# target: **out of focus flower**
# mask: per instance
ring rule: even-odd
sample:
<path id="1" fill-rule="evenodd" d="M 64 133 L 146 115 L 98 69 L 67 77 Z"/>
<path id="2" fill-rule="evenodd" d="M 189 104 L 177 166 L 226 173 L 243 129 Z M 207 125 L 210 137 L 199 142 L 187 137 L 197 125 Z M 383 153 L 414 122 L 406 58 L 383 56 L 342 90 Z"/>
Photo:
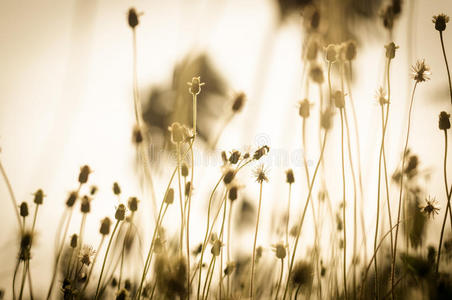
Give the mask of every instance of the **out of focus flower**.
<path id="1" fill-rule="evenodd" d="M 431 75 L 430 68 L 429 66 L 425 64 L 425 60 L 418 60 L 414 66 L 412 66 L 412 76 L 414 80 L 418 83 L 426 81 L 430 79 L 429 75 Z"/>

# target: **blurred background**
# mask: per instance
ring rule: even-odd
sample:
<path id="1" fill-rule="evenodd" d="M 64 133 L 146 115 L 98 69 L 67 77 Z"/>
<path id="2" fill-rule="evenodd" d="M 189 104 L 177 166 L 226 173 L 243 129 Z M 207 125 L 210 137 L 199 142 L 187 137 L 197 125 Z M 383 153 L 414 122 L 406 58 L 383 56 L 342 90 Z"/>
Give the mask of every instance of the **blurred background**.
<path id="1" fill-rule="evenodd" d="M 151 224 L 155 211 L 152 195 L 160 202 L 175 162 L 169 150 L 167 128 L 174 120 L 191 126 L 191 100 L 186 82 L 199 75 L 206 85 L 199 97 L 198 126 L 200 137 L 196 145 L 196 178 L 192 211 L 195 215 L 204 216 L 208 193 L 221 175 L 221 151 L 254 149 L 265 144 L 272 150 L 266 160 L 270 181 L 264 188 L 263 219 L 259 243 L 268 248 L 278 240 L 272 213 L 284 213 L 287 195 L 284 170 L 293 168 L 297 179 L 293 192 L 293 215 L 301 210 L 306 194 L 302 155 L 305 151 L 312 173 L 319 154 L 316 115 L 308 132 L 307 149 L 301 147 L 301 120 L 298 114 L 298 101 L 308 96 L 316 109 L 317 86 L 303 87 L 302 47 L 313 21 L 311 1 L 241 0 L 214 0 L 120 1 L 116 0 L 18 1 L 1 0 L 0 8 L 0 158 L 8 174 L 18 201 L 31 201 L 33 192 L 42 187 L 47 196 L 37 222 L 38 239 L 31 271 L 37 275 L 34 282 L 48 282 L 55 229 L 68 192 L 77 187 L 78 168 L 87 163 L 93 171 L 90 181 L 99 188 L 87 226 L 97 232 L 100 217 L 112 215 L 118 202 L 110 189 L 115 181 L 121 185 L 124 197 L 136 196 L 141 200 L 140 223 Z M 410 149 L 419 156 L 421 169 L 430 176 L 423 183 L 426 193 L 439 200 L 440 206 L 445 207 L 442 166 L 443 133 L 436 128 L 440 110 L 450 111 L 447 78 L 438 36 L 431 19 L 434 14 L 452 14 L 452 2 L 439 0 L 403 1 L 403 10 L 393 27 L 392 39 L 400 47 L 391 65 L 392 87 L 390 125 L 386 149 L 390 175 L 399 165 L 405 132 L 408 97 L 414 82 L 410 77 L 410 66 L 419 58 L 425 58 L 432 70 L 431 81 L 420 85 L 416 96 Z M 323 8 L 318 27 L 325 45 L 355 39 L 358 46 L 357 58 L 353 65 L 353 92 L 359 125 L 364 191 L 364 210 L 366 225 L 371 235 L 375 221 L 375 196 L 380 134 L 380 110 L 375 95 L 377 88 L 382 85 L 385 60 L 385 45 L 391 40 L 380 16 L 386 2 L 379 0 L 322 1 Z M 149 128 L 153 191 L 143 178 L 132 139 L 132 130 L 135 124 L 133 106 L 132 32 L 127 23 L 127 11 L 131 7 L 142 13 L 137 31 L 138 84 L 144 119 Z M 3 181 L 0 185 L 0 260 L 0 288 L 9 286 L 15 262 L 18 230 L 6 187 Z M 337 117 L 325 158 L 328 171 L 325 175 L 335 210 L 339 207 L 341 186 L 338 121 Z M 258 195 L 258 184 L 254 183 L 251 168 L 243 173 L 244 195 L 253 209 Z M 230 118 L 230 107 L 235 95 L 244 91 L 247 100 L 242 113 Z M 436 243 L 441 219 L 437 218 L 431 223 L 425 243 Z M 196 228 L 204 228 L 205 218 L 193 222 L 193 241 L 200 242 L 202 234 L 197 235 Z M 445 30 L 445 48 L 452 52 L 452 34 Z M 145 242 L 151 228 L 144 225 L 143 234 Z M 179 217 L 176 205 L 169 214 Z M 394 192 L 390 200 L 396 205 L 397 198 Z M 354 191 L 350 187 L 347 192 L 350 200 Z M 305 226 L 307 236 L 314 234 Z M 251 235 L 245 235 L 243 241 L 250 240 Z M 95 234 L 87 240 L 97 241 Z M 336 77 L 334 85 L 340 84 Z"/>

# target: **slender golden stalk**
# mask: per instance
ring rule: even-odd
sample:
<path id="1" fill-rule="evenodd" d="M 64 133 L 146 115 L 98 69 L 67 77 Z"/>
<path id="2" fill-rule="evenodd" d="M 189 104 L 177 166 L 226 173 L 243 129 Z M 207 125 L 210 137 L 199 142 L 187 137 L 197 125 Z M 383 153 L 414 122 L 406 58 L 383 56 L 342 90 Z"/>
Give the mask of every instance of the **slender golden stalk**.
<path id="1" fill-rule="evenodd" d="M 220 259 L 219 278 L 219 299 L 224 299 L 222 298 L 223 278 L 223 252 L 224 252 L 221 248 L 220 250 Z M 224 201 L 224 208 L 222 224 L 221 226 L 219 239 L 222 245 L 224 232 L 224 227 L 226 218 L 227 208 L 227 201 Z"/>
<path id="2" fill-rule="evenodd" d="M 452 89 L 451 78 L 448 63 L 446 54 L 444 44 L 442 31 L 439 31 L 441 44 L 446 67 L 448 78 L 449 89 L 450 93 L 451 103 L 452 105 Z"/>
<path id="3" fill-rule="evenodd" d="M 19 226 L 21 233 L 24 229 L 22 225 L 21 220 L 18 209 L 18 205 L 13 191 L 12 186 L 10 182 L 6 172 L 1 161 L 0 159 L 0 172 L 1 172 L 8 190 L 12 203 Z"/>
<path id="4" fill-rule="evenodd" d="M 249 294 L 251 299 L 253 300 L 254 298 L 254 280 L 255 262 L 256 250 L 256 246 L 258 231 L 260 216 L 261 205 L 262 199 L 262 194 L 263 182 L 261 179 L 260 184 L 259 195 L 258 206 L 257 217 L 255 231 L 254 239 L 253 248 L 251 271 L 250 286 L 250 290 Z"/>
<path id="5" fill-rule="evenodd" d="M 347 243 L 346 234 L 346 189 L 345 170 L 344 147 L 344 119 L 343 115 L 345 110 L 342 108 L 340 109 L 341 125 L 341 156 L 343 187 L 343 206 L 342 210 L 343 224 L 343 275 L 344 295 L 346 300 L 348 298 L 347 291 L 347 287 L 346 280 L 347 282 L 346 274 L 346 270 L 347 266 L 346 261 L 346 247 Z"/>
<path id="6" fill-rule="evenodd" d="M 178 175 L 179 195 L 180 208 L 181 216 L 181 225 L 180 229 L 179 248 L 179 255 L 182 256 L 183 241 L 184 227 L 185 222 L 184 217 L 184 208 L 182 198 L 182 193 L 183 193 L 181 185 L 181 162 L 180 143 L 177 143 L 176 147 L 177 149 L 177 171 Z"/>
<path id="7" fill-rule="evenodd" d="M 405 144 L 402 156 L 401 176 L 400 181 L 399 197 L 398 206 L 397 222 L 394 243 L 394 249 L 392 262 L 391 281 L 392 291 L 391 295 L 393 300 L 395 297 L 394 291 L 395 283 L 395 272 L 397 245 L 399 225 L 401 210 L 402 200 L 403 188 L 404 176 L 405 162 L 406 154 L 408 146 L 409 136 L 411 124 L 411 114 L 413 106 L 414 101 L 414 97 L 418 81 L 416 81 L 412 92 L 409 110 L 408 120 L 407 133 Z"/>
<path id="8" fill-rule="evenodd" d="M 227 262 L 228 264 L 231 263 L 230 251 L 231 231 L 232 215 L 233 201 L 231 201 L 230 207 L 228 215 L 227 234 Z M 228 300 L 230 297 L 230 274 L 228 274 L 227 279 L 227 287 L 226 296 Z"/>
<path id="9" fill-rule="evenodd" d="M 281 258 L 281 270 L 276 292 L 275 299 L 276 300 L 278 299 L 278 295 L 280 290 L 281 285 L 284 271 L 284 258 Z"/>
<path id="10" fill-rule="evenodd" d="M 292 183 L 289 183 L 288 194 L 287 213 L 286 225 L 285 232 L 286 243 L 287 249 L 287 255 L 290 259 L 290 254 L 289 235 L 289 225 L 290 213 L 291 203 L 291 199 Z"/>

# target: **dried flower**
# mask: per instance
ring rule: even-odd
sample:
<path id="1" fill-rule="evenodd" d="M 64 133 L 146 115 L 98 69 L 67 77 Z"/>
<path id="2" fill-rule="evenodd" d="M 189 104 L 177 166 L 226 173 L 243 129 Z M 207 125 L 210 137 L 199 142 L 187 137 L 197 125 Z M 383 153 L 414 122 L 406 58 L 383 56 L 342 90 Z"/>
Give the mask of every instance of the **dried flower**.
<path id="1" fill-rule="evenodd" d="M 186 181 L 185 188 L 185 196 L 188 197 L 192 194 L 192 192 L 193 188 L 191 183 L 189 180 L 187 183 Z"/>
<path id="2" fill-rule="evenodd" d="M 333 110 L 331 108 L 327 108 L 321 115 L 320 121 L 321 125 L 321 126 L 324 130 L 328 130 L 331 129 L 332 125 L 332 118 L 334 114 Z"/>
<path id="3" fill-rule="evenodd" d="M 392 42 L 387 45 L 384 46 L 386 50 L 386 57 L 390 59 L 394 59 L 395 57 L 396 50 L 400 47 L 398 46 L 396 46 L 394 42 Z"/>
<path id="4" fill-rule="evenodd" d="M 231 202 L 236 200 L 238 197 L 238 186 L 236 185 L 232 185 L 229 189 L 228 193 L 228 197 Z"/>
<path id="5" fill-rule="evenodd" d="M 86 245 L 84 246 L 83 246 L 80 252 L 79 257 L 80 263 L 84 265 L 89 266 L 91 263 L 95 253 L 94 249 L 90 246 Z"/>
<path id="6" fill-rule="evenodd" d="M 310 104 L 308 99 L 305 98 L 305 99 L 299 102 L 299 115 L 303 118 L 308 118 L 310 115 L 310 108 L 311 104 Z"/>
<path id="7" fill-rule="evenodd" d="M 286 169 L 286 182 L 290 184 L 293 184 L 295 182 L 293 170 L 292 169 L 288 169 L 287 171 Z"/>
<path id="8" fill-rule="evenodd" d="M 254 174 L 255 177 L 257 182 L 262 184 L 264 181 L 267 182 L 268 182 L 268 179 L 266 175 L 267 169 L 266 170 L 263 164 L 261 164 L 255 169 Z"/>
<path id="9" fill-rule="evenodd" d="M 129 26 L 133 29 L 139 24 L 139 18 L 138 20 L 139 15 L 136 11 L 135 8 L 130 8 L 128 12 L 128 22 Z"/>
<path id="10" fill-rule="evenodd" d="M 108 235 L 110 232 L 111 221 L 108 217 L 104 217 L 106 218 L 102 219 L 100 229 L 99 231 L 101 235 Z"/>
<path id="11" fill-rule="evenodd" d="M 25 230 L 27 231 L 22 232 L 21 235 L 20 246 L 19 259 L 23 261 L 28 261 L 31 257 L 31 250 L 33 238 L 33 235 L 31 231 Z"/>
<path id="12" fill-rule="evenodd" d="M 70 247 L 72 248 L 76 248 L 77 246 L 78 241 L 78 237 L 77 234 L 73 234 L 71 237 L 70 242 Z"/>
<path id="13" fill-rule="evenodd" d="M 322 84 L 324 81 L 324 76 L 322 68 L 318 64 L 314 63 L 312 64 L 311 65 L 309 71 L 309 75 L 312 81 L 318 84 Z"/>
<path id="14" fill-rule="evenodd" d="M 98 189 L 97 186 L 93 185 L 90 187 L 90 195 L 93 196 L 97 193 Z"/>
<path id="15" fill-rule="evenodd" d="M 126 206 L 125 208 L 124 204 L 119 204 L 119 205 L 115 213 L 115 219 L 119 221 L 123 221 L 125 218 Z"/>
<path id="16" fill-rule="evenodd" d="M 279 259 L 284 259 L 286 256 L 286 248 L 284 244 L 283 243 L 279 243 L 274 245 L 273 246 L 273 251 L 275 251 L 276 257 Z"/>
<path id="17" fill-rule="evenodd" d="M 170 131 L 171 135 L 171 141 L 173 144 L 177 144 L 183 142 L 190 136 L 189 131 L 189 129 L 184 125 L 179 124 L 181 123 L 175 122 L 167 129 Z"/>
<path id="18" fill-rule="evenodd" d="M 429 218 L 432 217 L 432 218 L 436 215 L 434 214 L 439 214 L 439 212 L 440 208 L 437 206 L 438 202 L 436 199 L 428 197 L 429 198 L 425 199 L 426 204 L 424 206 L 420 207 L 421 212 L 425 213 Z"/>
<path id="19" fill-rule="evenodd" d="M 76 201 L 78 197 L 78 193 L 76 191 L 72 191 L 69 195 L 67 201 L 66 200 L 66 205 L 67 207 L 71 207 L 75 204 L 75 200 Z"/>
<path id="20" fill-rule="evenodd" d="M 34 194 L 34 203 L 37 205 L 42 205 L 43 203 L 43 199 L 45 196 L 43 191 L 41 190 L 43 189 L 38 189 Z"/>
<path id="21" fill-rule="evenodd" d="M 414 66 L 412 66 L 412 76 L 413 78 L 417 83 L 426 81 L 430 79 L 429 76 L 431 74 L 429 66 L 425 64 L 425 60 L 418 60 Z"/>
<path id="22" fill-rule="evenodd" d="M 337 90 L 333 95 L 335 106 L 340 109 L 343 109 L 345 106 L 345 99 L 344 95 L 341 91 Z"/>
<path id="23" fill-rule="evenodd" d="M 89 213 L 90 211 L 90 200 L 91 200 L 87 195 L 83 196 L 81 200 L 81 204 L 80 209 L 82 213 Z"/>
<path id="24" fill-rule="evenodd" d="M 450 119 L 450 114 L 444 111 L 442 111 L 439 116 L 439 129 L 442 130 L 447 130 L 451 128 Z"/>
<path id="25" fill-rule="evenodd" d="M 352 40 L 348 40 L 344 45 L 344 51 L 345 59 L 349 61 L 350 61 L 356 58 L 357 53 L 357 49 L 356 42 Z"/>
<path id="26" fill-rule="evenodd" d="M 313 268 L 308 262 L 300 261 L 298 262 L 297 262 L 293 269 L 291 279 L 293 284 L 298 287 L 299 286 L 305 287 L 311 285 L 313 278 Z"/>
<path id="27" fill-rule="evenodd" d="M 241 156 L 241 153 L 237 150 L 233 150 L 229 158 L 229 162 L 232 164 L 237 164 Z"/>
<path id="28" fill-rule="evenodd" d="M 223 181 L 225 185 L 227 185 L 231 183 L 235 177 L 235 170 L 234 170 L 231 168 L 226 168 L 225 172 L 224 170 L 224 174 Z"/>
<path id="29" fill-rule="evenodd" d="M 168 204 L 172 204 L 174 200 L 174 189 L 172 188 L 170 188 L 167 193 L 165 197 L 164 202 Z"/>
<path id="30" fill-rule="evenodd" d="M 332 63 L 336 61 L 337 59 L 337 46 L 333 44 L 329 44 L 326 48 L 325 50 L 326 52 L 326 60 L 330 63 Z"/>
<path id="31" fill-rule="evenodd" d="M 450 22 L 449 21 L 449 16 L 446 15 L 441 13 L 442 14 L 436 15 L 438 16 L 433 16 L 432 21 L 435 25 L 435 29 L 440 32 L 444 31 L 446 28 L 446 23 Z"/>
<path id="32" fill-rule="evenodd" d="M 137 198 L 135 197 L 130 197 L 128 201 L 128 206 L 129 210 L 133 212 L 136 211 L 137 211 L 138 207 L 138 202 L 139 202 Z"/>
<path id="33" fill-rule="evenodd" d="M 186 83 L 189 85 L 189 90 L 190 94 L 194 95 L 198 95 L 201 91 L 201 86 L 205 85 L 205 83 L 201 82 L 199 75 L 198 77 L 193 77 L 191 82 Z"/>
<path id="34" fill-rule="evenodd" d="M 113 193 L 116 195 L 120 195 L 121 193 L 121 189 L 118 183 L 116 182 L 114 182 L 113 187 Z"/>
<path id="35" fill-rule="evenodd" d="M 20 216 L 23 217 L 27 217 L 29 215 L 28 204 L 26 202 L 22 202 L 20 205 L 20 210 L 19 208 L 20 214 Z"/>
<path id="36" fill-rule="evenodd" d="M 232 108 L 233 113 L 237 113 L 241 111 L 243 107 L 246 100 L 246 96 L 245 93 L 241 92 L 236 95 L 233 103 Z"/>
<path id="37" fill-rule="evenodd" d="M 89 166 L 87 165 L 83 165 L 85 166 L 81 167 L 78 180 L 80 184 L 83 184 L 87 182 L 89 177 L 89 175 L 91 172 L 91 170 Z"/>
<path id="38" fill-rule="evenodd" d="M 226 265 L 226 269 L 225 267 L 224 272 L 225 276 L 228 276 L 232 274 L 235 269 L 236 264 L 233 262 L 228 262 Z"/>
<path id="39" fill-rule="evenodd" d="M 124 288 L 121 289 L 117 291 L 115 300 L 126 300 L 130 299 L 128 291 Z"/>
<path id="40" fill-rule="evenodd" d="M 212 255 L 217 256 L 221 255 L 220 254 L 221 248 L 223 245 L 223 243 L 218 239 L 214 241 L 212 246 L 211 251 Z"/>
<path id="41" fill-rule="evenodd" d="M 263 146 L 256 150 L 253 156 L 254 159 L 257 160 L 258 160 L 263 156 L 269 152 L 270 148 L 266 145 Z"/>
<path id="42" fill-rule="evenodd" d="M 389 104 L 389 102 L 387 98 L 386 97 L 386 91 L 382 88 L 384 87 L 379 87 L 379 88 L 376 93 L 376 97 L 378 101 L 378 103 L 382 106 L 386 105 L 384 104 Z"/>
<path id="43" fill-rule="evenodd" d="M 181 170 L 181 174 L 183 177 L 187 177 L 189 173 L 188 167 L 186 163 L 184 163 L 186 162 L 182 163 Z"/>
<path id="44" fill-rule="evenodd" d="M 132 284 L 130 280 L 131 279 L 126 279 L 124 283 L 124 288 L 128 291 L 130 292 L 132 288 Z"/>

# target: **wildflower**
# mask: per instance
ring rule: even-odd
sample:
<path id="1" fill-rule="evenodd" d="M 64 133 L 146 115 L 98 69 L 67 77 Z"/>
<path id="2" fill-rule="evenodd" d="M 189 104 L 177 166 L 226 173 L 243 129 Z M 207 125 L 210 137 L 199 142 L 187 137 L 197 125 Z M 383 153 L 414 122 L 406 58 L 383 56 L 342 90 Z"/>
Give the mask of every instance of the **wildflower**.
<path id="1" fill-rule="evenodd" d="M 118 290 L 116 294 L 116 298 L 114 299 L 119 300 L 125 300 L 130 299 L 129 296 L 129 294 L 127 290 L 123 288 L 119 290 Z"/>
<path id="2" fill-rule="evenodd" d="M 228 167 L 224 173 L 223 181 L 225 185 L 226 185 L 230 184 L 233 180 L 235 176 L 235 171 L 233 169 L 229 168 Z"/>
<path id="3" fill-rule="evenodd" d="M 312 267 L 309 263 L 302 261 L 298 261 L 300 262 L 297 262 L 293 269 L 291 279 L 294 285 L 296 286 L 300 286 L 305 287 L 311 285 L 313 278 L 313 271 Z"/>
<path id="4" fill-rule="evenodd" d="M 138 210 L 136 209 L 138 208 L 137 206 L 139 201 L 138 200 L 136 197 L 130 197 L 128 201 L 128 206 L 129 210 L 133 212 Z"/>
<path id="5" fill-rule="evenodd" d="M 379 87 L 379 88 L 376 93 L 376 97 L 380 105 L 383 106 L 386 104 L 389 104 L 389 102 L 387 98 L 386 97 L 386 91 L 382 88 L 384 87 Z"/>
<path id="6" fill-rule="evenodd" d="M 295 182 L 293 170 L 292 169 L 288 169 L 286 172 L 286 182 L 290 184 L 293 184 Z"/>
<path id="7" fill-rule="evenodd" d="M 71 237 L 70 242 L 70 247 L 72 248 L 76 248 L 77 246 L 78 241 L 78 237 L 77 234 L 73 234 Z"/>
<path id="8" fill-rule="evenodd" d="M 89 213 L 90 211 L 90 199 L 87 195 L 83 196 L 81 200 L 81 204 L 80 208 L 82 213 Z"/>
<path id="9" fill-rule="evenodd" d="M 91 263 L 95 253 L 95 250 L 90 246 L 85 245 L 81 250 L 79 256 L 80 263 L 84 265 L 89 266 Z"/>
<path id="10" fill-rule="evenodd" d="M 322 84 L 324 81 L 324 76 L 322 68 L 317 64 L 312 64 L 310 67 L 309 71 L 309 75 L 312 81 L 318 84 Z"/>
<path id="11" fill-rule="evenodd" d="M 99 231 L 101 235 L 108 235 L 110 232 L 111 221 L 108 217 L 104 217 L 106 218 L 102 219 L 100 229 Z"/>
<path id="12" fill-rule="evenodd" d="M 308 118 L 310 115 L 310 108 L 311 104 L 310 104 L 308 99 L 305 98 L 305 99 L 299 102 L 299 115 L 303 118 Z"/>
<path id="13" fill-rule="evenodd" d="M 435 29 L 440 32 L 444 31 L 446 28 L 446 23 L 450 22 L 449 21 L 449 16 L 448 16 L 444 14 L 440 14 L 436 16 L 433 16 L 432 21 L 435 25 Z"/>
<path id="14" fill-rule="evenodd" d="M 138 26 L 139 22 L 139 15 L 136 11 L 135 8 L 130 8 L 128 12 L 128 22 L 129 26 L 133 29 L 137 26 Z"/>
<path id="15" fill-rule="evenodd" d="M 277 244 L 273 246 L 273 251 L 275 251 L 276 257 L 279 259 L 284 259 L 286 256 L 286 248 L 284 244 L 280 243 Z"/>
<path id="16" fill-rule="evenodd" d="M 117 209 L 115 215 L 115 219 L 119 221 L 123 221 L 125 219 L 125 215 L 126 209 L 124 205 L 125 204 L 120 204 Z"/>
<path id="17" fill-rule="evenodd" d="M 236 95 L 233 103 L 232 108 L 233 113 L 237 113 L 241 111 L 246 100 L 246 95 L 242 92 L 241 92 Z"/>
<path id="18" fill-rule="evenodd" d="M 357 49 L 356 42 L 352 40 L 348 41 L 344 44 L 344 51 L 345 59 L 349 61 L 350 61 L 356 58 L 357 53 Z"/>
<path id="19" fill-rule="evenodd" d="M 394 42 L 392 42 L 387 45 L 384 46 L 386 50 L 386 57 L 390 59 L 394 59 L 395 57 L 396 50 L 400 47 L 398 46 L 396 46 Z"/>
<path id="20" fill-rule="evenodd" d="M 442 130 L 447 130 L 451 128 L 450 119 L 450 114 L 444 111 L 442 111 L 439 116 L 439 129 Z"/>
<path id="21" fill-rule="evenodd" d="M 154 243 L 154 247 L 153 251 L 156 253 L 162 253 L 163 249 L 164 251 L 165 240 L 160 236 L 156 238 Z"/>
<path id="22" fill-rule="evenodd" d="M 263 252 L 263 248 L 262 246 L 258 246 L 256 249 L 256 261 L 258 261 L 262 256 Z"/>
<path id="23" fill-rule="evenodd" d="M 225 276 L 228 276 L 232 274 L 235 269 L 236 264 L 233 262 L 228 262 L 226 265 L 226 269 L 225 267 L 224 272 Z"/>
<path id="24" fill-rule="evenodd" d="M 321 115 L 321 121 L 320 119 L 321 126 L 324 130 L 328 130 L 331 129 L 332 125 L 332 118 L 334 114 L 333 110 L 331 108 L 327 108 Z"/>
<path id="25" fill-rule="evenodd" d="M 235 150 L 233 150 L 229 158 L 229 162 L 232 164 L 237 164 L 241 156 L 241 153 L 239 151 Z"/>
<path id="26" fill-rule="evenodd" d="M 181 167 L 181 174 L 183 177 L 187 177 L 189 172 L 188 169 L 188 167 L 186 163 L 184 162 Z"/>
<path id="27" fill-rule="evenodd" d="M 426 204 L 422 207 L 420 207 L 421 212 L 425 213 L 429 218 L 431 217 L 433 218 L 435 214 L 439 214 L 440 207 L 437 207 L 438 202 L 436 199 L 432 198 L 428 197 L 430 198 L 425 199 Z"/>
<path id="28" fill-rule="evenodd" d="M 170 188 L 167 193 L 165 197 L 164 202 L 168 204 L 172 204 L 174 200 L 174 189 L 172 188 Z"/>
<path id="29" fill-rule="evenodd" d="M 333 44 L 329 44 L 325 49 L 326 53 L 326 60 L 330 63 L 332 63 L 336 61 L 337 57 L 337 52 L 336 45 Z"/>
<path id="30" fill-rule="evenodd" d="M 171 135 L 171 141 L 173 144 L 177 144 L 183 142 L 190 136 L 189 131 L 189 129 L 184 125 L 179 124 L 181 123 L 175 122 L 167 129 L 170 131 Z"/>
<path id="31" fill-rule="evenodd" d="M 90 187 L 90 195 L 93 196 L 97 193 L 98 189 L 97 186 L 93 185 Z"/>
<path id="32" fill-rule="evenodd" d="M 76 191 L 74 191 L 70 193 L 66 202 L 66 206 L 68 207 L 72 207 L 75 203 L 75 202 L 78 197 L 78 195 Z"/>
<path id="33" fill-rule="evenodd" d="M 33 235 L 31 231 L 26 231 L 21 234 L 20 247 L 19 255 L 19 259 L 25 261 L 30 259 L 31 257 L 31 248 L 33 239 Z"/>
<path id="34" fill-rule="evenodd" d="M 119 184 L 116 182 L 114 182 L 113 187 L 113 192 L 115 195 L 119 195 L 121 194 L 121 190 Z"/>
<path id="35" fill-rule="evenodd" d="M 254 172 L 255 178 L 256 176 L 256 181 L 260 183 L 267 182 L 268 182 L 268 179 L 266 175 L 267 170 L 265 168 L 263 164 L 262 164 L 257 167 L 257 168 Z"/>
<path id="36" fill-rule="evenodd" d="M 417 83 L 426 81 L 430 79 L 429 76 L 431 74 L 429 66 L 425 64 L 425 60 L 418 60 L 414 66 L 412 66 L 412 74 L 413 78 Z"/>
<path id="37" fill-rule="evenodd" d="M 205 85 L 205 83 L 201 82 L 200 77 L 193 77 L 191 82 L 186 83 L 190 86 L 189 89 L 190 94 L 194 95 L 198 95 L 201 91 L 201 86 Z"/>
<path id="38" fill-rule="evenodd" d="M 257 160 L 258 160 L 263 156 L 269 152 L 270 148 L 266 145 L 263 146 L 256 150 L 253 156 L 254 159 Z"/>
<path id="39" fill-rule="evenodd" d="M 143 136 L 142 132 L 139 127 L 135 126 L 133 130 L 132 137 L 132 141 L 136 144 L 140 144 L 143 140 Z"/>
<path id="40" fill-rule="evenodd" d="M 20 214 L 20 216 L 23 217 L 27 217 L 29 215 L 28 204 L 26 202 L 22 202 L 20 205 L 20 210 L 19 208 Z"/>
<path id="41" fill-rule="evenodd" d="M 83 184 L 87 182 L 89 177 L 89 175 L 91 172 L 91 170 L 89 166 L 87 165 L 83 165 L 85 166 L 81 167 L 78 180 L 80 184 Z"/>
<path id="42" fill-rule="evenodd" d="M 185 196 L 188 197 L 191 195 L 193 189 L 192 185 L 190 181 L 188 181 L 185 185 Z"/>
<path id="43" fill-rule="evenodd" d="M 38 189 L 34 194 L 34 203 L 37 205 L 42 205 L 43 203 L 43 199 L 45 196 L 43 191 L 41 190 L 43 189 Z"/>
<path id="44" fill-rule="evenodd" d="M 126 279 L 124 283 L 124 288 L 128 291 L 130 292 L 132 288 L 132 284 L 130 280 L 131 279 Z"/>
<path id="45" fill-rule="evenodd" d="M 334 100 L 336 108 L 343 109 L 345 106 L 345 99 L 344 95 L 341 91 L 337 90 L 333 95 Z"/>
<path id="46" fill-rule="evenodd" d="M 223 243 L 218 239 L 216 240 L 215 240 L 212 246 L 211 251 L 212 255 L 217 256 L 221 255 L 220 254 L 221 248 L 223 245 Z"/>

